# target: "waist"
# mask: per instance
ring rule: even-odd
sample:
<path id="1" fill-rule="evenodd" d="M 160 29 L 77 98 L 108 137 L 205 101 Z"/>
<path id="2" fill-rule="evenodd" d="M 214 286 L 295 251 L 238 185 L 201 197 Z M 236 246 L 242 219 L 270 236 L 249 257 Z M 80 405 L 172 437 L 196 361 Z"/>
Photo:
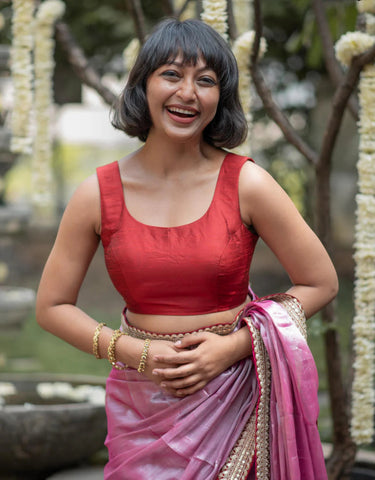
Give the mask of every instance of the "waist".
<path id="1" fill-rule="evenodd" d="M 135 338 L 146 339 L 146 338 L 155 339 L 159 339 L 175 341 L 187 334 L 202 332 L 209 332 L 221 335 L 227 335 L 235 331 L 238 325 L 245 304 L 236 309 L 235 314 L 231 312 L 222 312 L 217 316 L 212 318 L 211 324 L 208 319 L 193 322 L 185 317 L 179 318 L 177 322 L 170 319 L 164 324 L 159 322 L 155 323 L 155 328 L 150 328 L 156 320 L 155 318 L 148 322 L 144 322 L 140 325 L 129 322 L 129 313 L 124 311 L 121 320 L 121 327 L 122 331 Z M 221 321 L 223 318 L 222 313 L 231 314 L 230 321 Z M 174 326 L 168 324 L 171 320 Z"/>

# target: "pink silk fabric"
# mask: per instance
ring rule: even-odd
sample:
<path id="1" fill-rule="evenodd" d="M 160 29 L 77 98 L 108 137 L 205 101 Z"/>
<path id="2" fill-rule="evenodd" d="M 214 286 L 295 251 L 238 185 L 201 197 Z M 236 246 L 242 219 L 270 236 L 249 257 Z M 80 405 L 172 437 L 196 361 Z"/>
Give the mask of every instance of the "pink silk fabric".
<path id="1" fill-rule="evenodd" d="M 108 424 L 106 443 L 110 457 L 104 471 L 104 480 L 216 480 L 231 451 L 259 400 L 259 389 L 255 358 L 249 357 L 231 367 L 207 384 L 204 389 L 182 399 L 173 397 L 163 392 L 160 388 L 134 369 L 112 370 L 107 381 L 106 409 Z M 249 302 L 242 316 L 242 325 L 251 321 L 260 332 L 269 356 L 272 369 L 270 420 L 271 472 L 255 472 L 255 480 L 323 480 L 327 479 L 319 434 L 317 429 L 318 405 L 317 396 L 318 378 L 313 358 L 304 338 L 281 305 L 271 301 Z"/>
<path id="2" fill-rule="evenodd" d="M 244 310 L 243 317 L 250 318 L 254 325 L 259 330 L 269 356 L 272 374 L 271 382 L 270 417 L 270 448 L 271 480 L 327 480 L 327 475 L 323 452 L 317 425 L 319 412 L 318 395 L 318 376 L 314 360 L 310 350 L 303 336 L 285 310 L 276 302 L 267 300 L 259 302 L 251 302 Z"/>

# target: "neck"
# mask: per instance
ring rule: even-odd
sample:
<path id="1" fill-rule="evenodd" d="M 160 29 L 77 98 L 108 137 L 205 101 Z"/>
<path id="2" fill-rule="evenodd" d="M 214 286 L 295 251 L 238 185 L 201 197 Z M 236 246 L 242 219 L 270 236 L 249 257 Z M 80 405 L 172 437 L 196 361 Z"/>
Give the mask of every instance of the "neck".
<path id="1" fill-rule="evenodd" d="M 176 174 L 185 172 L 197 167 L 203 160 L 210 159 L 217 150 L 215 147 L 213 147 L 202 140 L 199 142 L 188 142 L 184 143 L 161 140 L 150 135 L 145 144 L 139 151 L 139 160 L 147 171 L 152 172 L 156 175 L 165 177 Z"/>

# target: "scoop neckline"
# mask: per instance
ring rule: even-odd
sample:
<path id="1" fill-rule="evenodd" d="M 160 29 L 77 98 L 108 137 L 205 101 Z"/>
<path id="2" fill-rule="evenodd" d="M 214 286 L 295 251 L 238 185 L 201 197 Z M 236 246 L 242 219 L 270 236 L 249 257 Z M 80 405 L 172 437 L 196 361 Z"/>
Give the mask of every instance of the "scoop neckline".
<path id="1" fill-rule="evenodd" d="M 122 194 L 123 208 L 128 217 L 134 222 L 141 226 L 149 229 L 162 230 L 167 231 L 181 229 L 188 227 L 190 227 L 195 224 L 203 221 L 213 207 L 217 194 L 223 173 L 224 169 L 224 165 L 231 154 L 230 152 L 227 152 L 221 164 L 217 178 L 213 195 L 209 205 L 207 209 L 202 216 L 197 219 L 185 224 L 170 227 L 166 226 L 150 225 L 142 222 L 138 220 L 131 214 L 126 205 L 124 187 L 121 180 L 121 175 L 119 163 L 118 161 L 116 162 L 117 166 L 117 171 L 121 190 Z"/>

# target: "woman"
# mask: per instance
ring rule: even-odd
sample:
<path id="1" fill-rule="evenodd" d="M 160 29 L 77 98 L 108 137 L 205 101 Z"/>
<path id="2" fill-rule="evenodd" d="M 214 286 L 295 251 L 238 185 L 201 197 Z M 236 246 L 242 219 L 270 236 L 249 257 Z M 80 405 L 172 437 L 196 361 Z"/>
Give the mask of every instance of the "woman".
<path id="1" fill-rule="evenodd" d="M 246 123 L 238 98 L 238 75 L 235 59 L 220 35 L 198 20 L 165 20 L 153 31 L 141 51 L 114 113 L 113 125 L 145 142 L 141 148 L 117 162 L 101 167 L 77 189 L 68 205 L 40 283 L 37 302 L 37 320 L 42 327 L 84 351 L 109 360 L 113 367 L 107 383 L 108 450 L 110 459 L 105 468 L 105 479 L 166 479 L 271 478 L 275 480 L 327 478 L 316 423 L 318 411 L 316 370 L 303 336 L 303 310 L 308 318 L 337 295 L 337 277 L 327 253 L 279 185 L 261 168 L 248 159 L 222 150 L 239 145 L 246 137 Z M 120 330 L 114 331 L 97 322 L 76 306 L 77 296 L 89 265 L 100 241 L 103 245 L 108 273 L 126 303 Z M 248 288 L 249 268 L 258 236 L 271 247 L 293 282 L 288 292 L 257 300 Z"/>

